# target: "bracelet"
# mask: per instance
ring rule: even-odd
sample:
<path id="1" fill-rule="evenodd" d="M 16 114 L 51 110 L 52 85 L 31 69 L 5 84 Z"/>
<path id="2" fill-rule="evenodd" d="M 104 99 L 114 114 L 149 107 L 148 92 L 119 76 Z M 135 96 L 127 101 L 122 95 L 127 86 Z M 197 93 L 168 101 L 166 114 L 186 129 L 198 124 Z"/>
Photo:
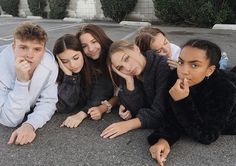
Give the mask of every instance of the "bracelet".
<path id="1" fill-rule="evenodd" d="M 108 110 L 107 109 L 106 113 L 110 113 L 112 108 L 112 105 L 106 100 L 105 100 L 101 102 L 101 104 L 106 106 Z"/>

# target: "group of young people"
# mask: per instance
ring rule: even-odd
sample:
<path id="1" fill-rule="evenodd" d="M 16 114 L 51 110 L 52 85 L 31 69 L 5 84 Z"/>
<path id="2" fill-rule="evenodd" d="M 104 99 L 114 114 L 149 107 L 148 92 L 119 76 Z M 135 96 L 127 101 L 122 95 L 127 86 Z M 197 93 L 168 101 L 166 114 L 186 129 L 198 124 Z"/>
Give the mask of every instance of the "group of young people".
<path id="1" fill-rule="evenodd" d="M 217 139 L 220 134 L 236 134 L 236 80 L 235 69 L 231 71 L 219 69 L 224 68 L 223 63 L 226 59 L 222 58 L 221 49 L 216 44 L 206 40 L 194 39 L 187 41 L 181 48 L 174 44 L 170 43 L 166 36 L 160 29 L 153 27 L 144 27 L 135 38 L 135 45 L 124 41 L 112 41 L 98 25 L 88 24 L 81 27 L 76 34 L 65 34 L 56 41 L 52 53 L 45 48 L 47 37 L 45 30 L 38 25 L 31 22 L 23 22 L 15 30 L 13 43 L 4 47 L 0 54 L 0 123 L 5 126 L 14 127 L 18 126 L 9 139 L 8 144 L 29 144 L 36 138 L 36 130 L 41 127 L 51 118 L 55 111 L 61 113 L 72 113 L 62 122 L 61 127 L 77 128 L 83 120 L 88 117 L 95 121 L 101 119 L 104 113 L 109 113 L 113 107 L 119 107 L 119 115 L 123 120 L 108 126 L 100 135 L 104 138 L 114 138 L 136 128 L 147 128 L 156 130 L 148 138 L 151 156 L 161 165 L 163 165 L 170 151 L 170 147 L 184 134 L 203 144 L 209 144 Z"/>

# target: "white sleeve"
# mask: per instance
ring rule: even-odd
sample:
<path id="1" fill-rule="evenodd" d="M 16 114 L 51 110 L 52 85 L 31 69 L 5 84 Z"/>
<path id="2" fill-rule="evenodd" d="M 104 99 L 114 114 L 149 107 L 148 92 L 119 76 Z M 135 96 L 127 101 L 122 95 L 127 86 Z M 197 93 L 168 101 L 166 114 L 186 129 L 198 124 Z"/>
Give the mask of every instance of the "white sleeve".
<path id="1" fill-rule="evenodd" d="M 27 121 L 24 123 L 28 123 L 32 125 L 33 126 L 35 130 L 42 127 L 48 121 L 49 121 L 55 112 L 56 108 L 56 104 L 58 100 L 57 93 L 57 85 L 56 81 L 58 73 L 58 68 L 56 64 L 54 68 L 51 72 L 48 82 L 42 91 L 38 99 L 37 100 L 36 104 L 32 113 L 28 115 Z"/>
<path id="2" fill-rule="evenodd" d="M 0 123 L 6 126 L 10 127 L 14 127 L 21 123 L 24 118 L 25 114 L 30 110 L 29 97 L 28 99 L 29 94 L 28 89 L 29 82 L 23 83 L 16 80 L 13 89 L 11 89 L 5 85 L 1 80 L 0 83 Z"/>

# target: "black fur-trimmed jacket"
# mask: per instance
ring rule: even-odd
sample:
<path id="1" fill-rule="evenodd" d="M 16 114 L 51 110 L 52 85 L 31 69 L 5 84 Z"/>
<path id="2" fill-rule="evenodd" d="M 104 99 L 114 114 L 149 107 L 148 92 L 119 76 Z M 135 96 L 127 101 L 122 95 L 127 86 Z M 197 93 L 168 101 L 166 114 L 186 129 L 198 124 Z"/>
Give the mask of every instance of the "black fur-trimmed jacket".
<path id="1" fill-rule="evenodd" d="M 83 111 L 87 114 L 88 109 L 92 107 L 100 105 L 102 100 L 109 100 L 113 95 L 113 86 L 112 82 L 109 77 L 108 78 L 105 74 L 101 74 L 97 77 L 93 77 L 92 81 L 92 85 L 89 93 L 85 91 L 85 88 L 83 88 L 82 81 L 82 77 L 79 73 L 75 75 L 69 76 L 68 75 L 64 75 L 62 82 L 58 85 L 58 101 L 56 105 L 57 107 L 57 111 L 61 113 L 67 113 Z"/>
<path id="2" fill-rule="evenodd" d="M 147 61 L 145 68 L 142 75 L 144 79 L 141 81 L 136 78 L 134 79 L 135 85 L 135 89 L 132 91 L 127 90 L 126 86 L 125 81 L 121 82 L 121 89 L 118 95 L 120 102 L 124 105 L 126 109 L 130 110 L 133 117 L 137 116 L 141 122 L 141 128 L 157 128 L 162 122 L 163 116 L 162 114 L 166 111 L 167 97 L 167 92 L 168 94 L 167 87 L 168 77 L 170 73 L 170 69 L 168 65 L 165 57 L 157 55 L 154 51 L 151 50 L 146 52 L 145 56 Z"/>
<path id="3" fill-rule="evenodd" d="M 236 77 L 233 73 L 227 72 L 220 70 L 216 70 L 209 78 L 204 80 L 200 83 L 190 88 L 190 92 L 189 96 L 181 100 L 177 101 L 173 101 L 169 94 L 169 102 L 170 108 L 165 111 L 169 112 L 165 118 L 165 125 L 164 125 L 148 137 L 148 140 L 151 145 L 155 144 L 160 138 L 164 138 L 168 141 L 170 145 L 174 144 L 180 137 L 181 135 L 186 134 L 191 137 L 195 140 L 203 144 L 209 144 L 213 142 L 218 138 L 220 134 L 236 134 Z M 177 79 L 176 71 L 172 72 L 169 89 L 174 85 Z"/>

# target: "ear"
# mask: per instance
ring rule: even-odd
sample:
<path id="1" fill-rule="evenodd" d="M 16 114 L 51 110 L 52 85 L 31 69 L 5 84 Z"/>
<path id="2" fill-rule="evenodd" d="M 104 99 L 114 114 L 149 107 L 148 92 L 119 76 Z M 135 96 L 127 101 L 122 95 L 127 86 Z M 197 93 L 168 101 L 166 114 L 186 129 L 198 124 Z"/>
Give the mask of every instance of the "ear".
<path id="1" fill-rule="evenodd" d="M 139 47 L 135 44 L 134 43 L 133 49 L 134 51 L 140 53 L 140 51 Z"/>
<path id="2" fill-rule="evenodd" d="M 209 67 L 208 68 L 206 73 L 206 77 L 210 77 L 213 72 L 215 71 L 216 67 L 217 66 L 213 65 Z"/>
<path id="3" fill-rule="evenodd" d="M 15 48 L 15 40 L 13 40 L 13 42 L 12 47 L 14 51 Z"/>

